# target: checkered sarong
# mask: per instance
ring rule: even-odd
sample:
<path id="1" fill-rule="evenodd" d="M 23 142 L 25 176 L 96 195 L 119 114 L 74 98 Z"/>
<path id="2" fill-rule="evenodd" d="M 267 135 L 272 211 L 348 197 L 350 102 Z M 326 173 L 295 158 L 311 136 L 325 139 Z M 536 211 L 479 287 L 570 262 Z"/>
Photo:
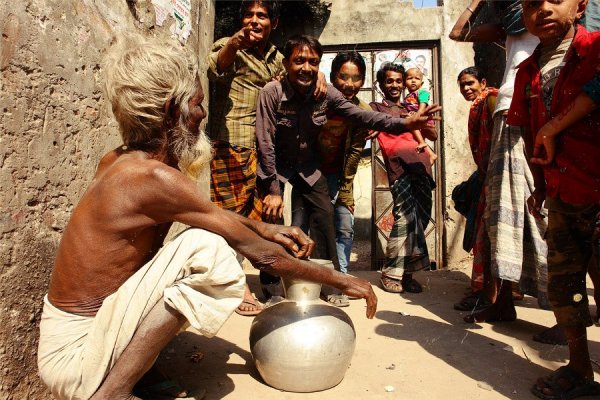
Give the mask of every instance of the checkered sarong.
<path id="1" fill-rule="evenodd" d="M 257 191 L 256 182 L 256 175 L 257 157 L 256 150 L 230 144 L 225 142 L 213 141 L 214 156 L 211 162 L 211 201 L 222 209 L 233 211 L 254 220 L 261 220 L 262 212 L 262 201 Z"/>
<path id="2" fill-rule="evenodd" d="M 391 188 L 394 204 L 393 208 L 394 224 L 392 228 L 386 250 L 386 260 L 381 273 L 395 279 L 401 279 L 404 273 L 411 273 L 429 267 L 430 263 L 425 234 L 425 230 L 430 220 L 432 205 L 432 185 L 429 176 L 424 174 L 405 174 L 395 181 Z"/>

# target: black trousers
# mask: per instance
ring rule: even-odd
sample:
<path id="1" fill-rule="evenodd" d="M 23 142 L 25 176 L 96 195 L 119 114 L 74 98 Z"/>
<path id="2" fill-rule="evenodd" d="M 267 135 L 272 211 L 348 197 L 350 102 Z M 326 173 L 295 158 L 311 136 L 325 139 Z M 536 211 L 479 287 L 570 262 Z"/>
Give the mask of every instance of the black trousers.
<path id="1" fill-rule="evenodd" d="M 306 231 L 308 227 L 308 232 L 315 245 L 311 258 L 317 258 L 331 260 L 336 270 L 340 271 L 339 261 L 336 246 L 336 237 L 334 221 L 334 210 L 329 194 L 327 180 L 323 174 L 312 187 L 303 178 L 296 174 L 288 181 L 292 186 L 292 225 L 297 226 Z M 260 283 L 265 284 L 277 282 L 279 278 L 261 271 L 260 276 Z M 305 220 L 308 220 L 308 226 L 306 226 Z"/>
<path id="2" fill-rule="evenodd" d="M 340 270 L 339 262 L 336 245 L 336 235 L 334 221 L 334 208 L 331 202 L 326 178 L 323 174 L 313 186 L 308 185 L 299 175 L 295 175 L 290 179 L 290 183 L 293 187 L 292 192 L 292 225 L 298 226 L 306 232 L 306 221 L 308 221 L 308 232 L 311 238 L 316 243 L 311 257 L 332 260 L 336 270 Z"/>

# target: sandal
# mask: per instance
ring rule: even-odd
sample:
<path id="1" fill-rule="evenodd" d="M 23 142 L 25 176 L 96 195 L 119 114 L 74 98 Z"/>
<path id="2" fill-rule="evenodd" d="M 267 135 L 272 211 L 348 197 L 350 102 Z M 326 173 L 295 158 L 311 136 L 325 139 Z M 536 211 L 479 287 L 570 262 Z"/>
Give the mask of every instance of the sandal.
<path id="1" fill-rule="evenodd" d="M 405 292 L 412 293 L 420 293 L 424 290 L 423 289 L 420 283 L 413 278 L 412 277 L 408 278 L 403 278 L 401 282 L 403 288 Z"/>
<path id="2" fill-rule="evenodd" d="M 583 396 L 600 395 L 600 383 L 594 381 L 580 375 L 568 366 L 563 366 L 547 377 L 541 378 L 534 385 L 531 390 L 534 395 L 545 400 L 568 400 Z M 544 393 L 544 389 L 550 389 L 553 394 L 548 394 Z"/>
<path id="3" fill-rule="evenodd" d="M 330 304 L 337 307 L 347 307 L 350 305 L 349 301 L 348 296 L 347 296 L 343 294 L 331 294 L 326 297 L 326 301 Z"/>
<path id="4" fill-rule="evenodd" d="M 243 300 L 242 302 L 235 310 L 236 313 L 243 316 L 255 316 L 262 312 L 264 308 L 263 304 L 258 301 L 259 300 L 254 299 L 252 300 Z M 245 310 L 241 309 L 242 305 L 248 305 L 246 306 L 254 307 L 254 309 L 249 310 Z"/>
<path id="5" fill-rule="evenodd" d="M 403 291 L 403 287 L 401 281 L 397 279 L 395 279 L 385 275 L 382 275 L 380 281 L 383 290 L 390 293 L 402 293 Z"/>

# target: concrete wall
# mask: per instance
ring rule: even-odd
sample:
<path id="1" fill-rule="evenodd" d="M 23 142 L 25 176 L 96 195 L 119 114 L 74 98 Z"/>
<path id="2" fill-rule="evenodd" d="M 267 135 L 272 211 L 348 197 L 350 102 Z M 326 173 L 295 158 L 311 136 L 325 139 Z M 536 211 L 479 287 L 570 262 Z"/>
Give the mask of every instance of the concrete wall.
<path id="1" fill-rule="evenodd" d="M 39 318 L 56 247 L 71 212 L 93 175 L 96 164 L 102 154 L 120 143 L 118 133 L 97 85 L 101 56 L 115 33 L 134 31 L 167 35 L 174 20 L 170 16 L 163 27 L 155 26 L 154 6 L 149 1 L 67 0 L 34 0 L 30 1 L 4 1 L 0 3 L 0 21 L 2 33 L 0 44 L 0 297 L 0 399 L 47 399 L 49 395 L 37 377 L 36 356 Z M 202 61 L 213 36 L 214 2 L 206 0 L 192 0 L 192 33 L 186 45 L 197 48 Z"/>
<path id="2" fill-rule="evenodd" d="M 439 41 L 442 79 L 441 84 L 441 99 L 443 107 L 443 148 L 441 162 L 445 177 L 443 192 L 445 203 L 444 207 L 445 221 L 447 265 L 464 258 L 465 254 L 462 248 L 462 238 L 465 220 L 454 210 L 450 195 L 453 187 L 467 178 L 474 169 L 467 138 L 467 120 L 469 104 L 460 95 L 456 82 L 456 77 L 463 68 L 474 64 L 474 53 L 472 44 L 455 42 L 448 39 L 449 32 L 465 6 L 464 1 L 448 0 L 442 7 L 426 8 L 413 8 L 412 1 L 384 0 L 358 1 L 352 0 L 333 0 L 329 18 L 319 38 L 320 42 L 325 45 L 344 45 L 409 41 L 432 40 Z M 363 198 L 369 191 L 367 182 L 359 182 Z M 361 211 L 357 209 L 357 218 L 363 212 L 370 214 L 370 210 L 363 206 Z M 370 180 L 370 175 L 363 173 L 358 176 Z"/>

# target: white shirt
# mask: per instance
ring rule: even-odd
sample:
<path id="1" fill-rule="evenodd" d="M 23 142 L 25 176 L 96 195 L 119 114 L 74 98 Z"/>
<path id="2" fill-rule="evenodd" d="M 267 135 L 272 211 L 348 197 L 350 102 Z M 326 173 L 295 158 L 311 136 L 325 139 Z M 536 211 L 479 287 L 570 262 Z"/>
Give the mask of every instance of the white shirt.
<path id="1" fill-rule="evenodd" d="M 496 107 L 493 114 L 501 111 L 508 110 L 512 100 L 515 79 L 518 65 L 532 54 L 539 42 L 539 38 L 526 31 L 517 35 L 508 35 L 506 41 L 506 66 L 497 99 Z"/>

